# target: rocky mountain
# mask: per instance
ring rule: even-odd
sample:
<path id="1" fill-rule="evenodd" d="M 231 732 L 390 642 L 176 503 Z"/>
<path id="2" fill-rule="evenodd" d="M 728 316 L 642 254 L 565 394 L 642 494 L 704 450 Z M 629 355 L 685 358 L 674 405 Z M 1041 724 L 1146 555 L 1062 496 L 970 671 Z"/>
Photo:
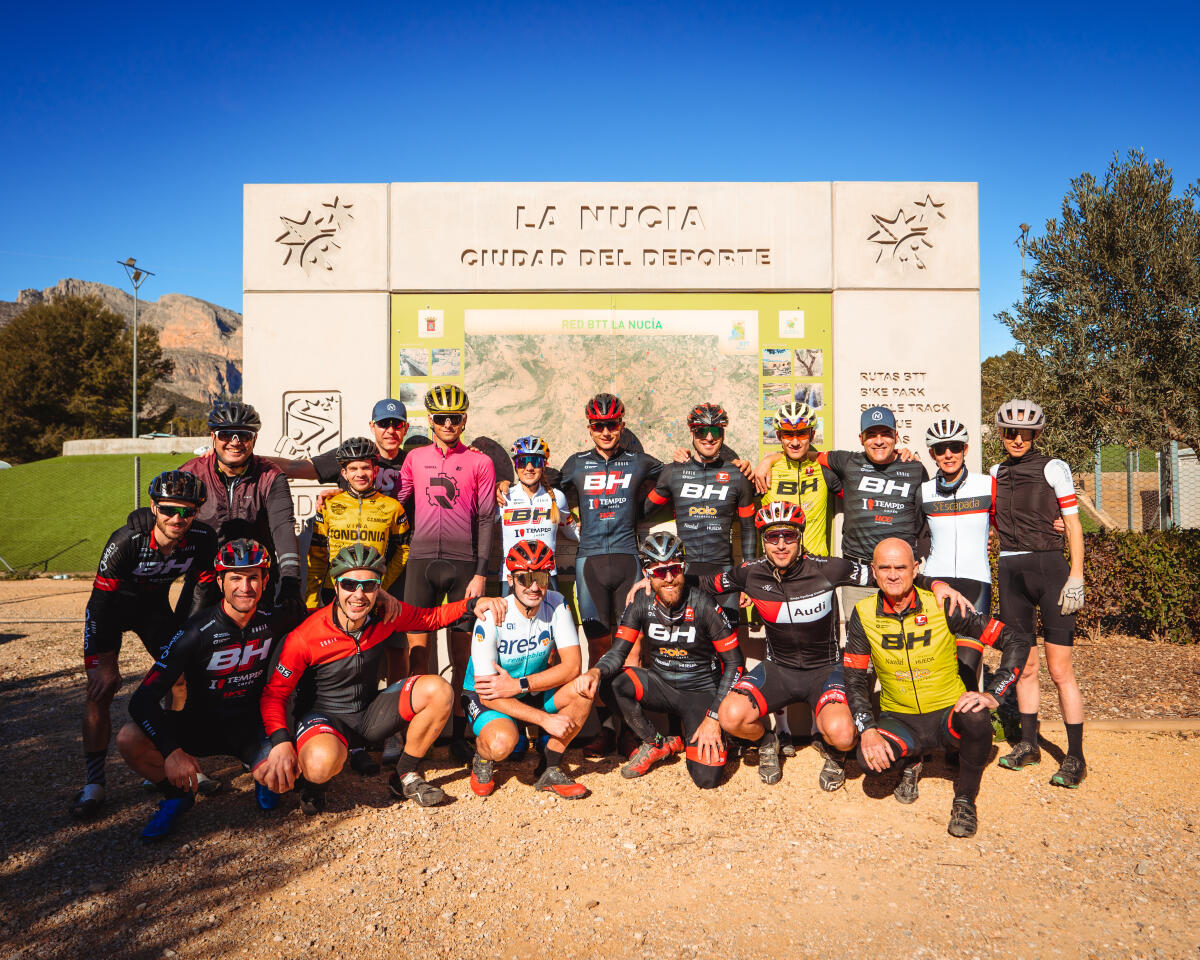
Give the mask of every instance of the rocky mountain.
<path id="1" fill-rule="evenodd" d="M 165 355 L 176 362 L 172 380 L 164 385 L 167 392 L 203 404 L 215 396 L 240 393 L 242 382 L 242 317 L 239 313 L 187 295 L 171 293 L 162 295 L 157 301 L 139 298 L 138 323 L 150 323 L 157 328 Z M 131 321 L 133 312 L 133 296 L 126 291 L 106 284 L 69 278 L 50 288 L 21 290 L 16 303 L 0 301 L 0 326 L 27 307 L 63 296 L 96 296 L 109 308 Z"/>

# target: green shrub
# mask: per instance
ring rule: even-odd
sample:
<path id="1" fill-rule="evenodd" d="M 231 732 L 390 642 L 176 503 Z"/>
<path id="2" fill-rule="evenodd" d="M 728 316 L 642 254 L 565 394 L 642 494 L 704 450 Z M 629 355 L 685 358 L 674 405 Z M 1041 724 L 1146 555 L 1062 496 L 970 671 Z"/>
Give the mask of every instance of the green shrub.
<path id="1" fill-rule="evenodd" d="M 1147 637 L 1152 640 L 1180 643 L 1200 643 L 1200 530 L 1174 530 L 1157 532 L 1101 532 L 1084 534 L 1086 603 L 1077 620 L 1078 630 L 1094 634 L 1109 631 Z M 991 546 L 994 583 L 998 548 L 994 537 Z M 993 596 L 993 613 L 998 613 L 998 597 Z"/>

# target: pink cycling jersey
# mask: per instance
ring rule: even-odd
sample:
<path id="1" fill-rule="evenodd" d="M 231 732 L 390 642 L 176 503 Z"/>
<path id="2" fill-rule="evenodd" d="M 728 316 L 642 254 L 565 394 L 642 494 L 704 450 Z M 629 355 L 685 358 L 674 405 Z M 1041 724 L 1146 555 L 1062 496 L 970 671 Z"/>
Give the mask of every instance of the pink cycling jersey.
<path id="1" fill-rule="evenodd" d="M 495 523 L 495 469 L 491 460 L 484 454 L 471 450 L 460 442 L 445 452 L 435 443 L 416 448 L 407 455 L 402 466 L 396 495 L 402 502 L 411 497 L 413 501 L 413 529 L 410 558 L 464 560 L 476 562 L 476 574 L 485 574 L 493 538 Z"/>

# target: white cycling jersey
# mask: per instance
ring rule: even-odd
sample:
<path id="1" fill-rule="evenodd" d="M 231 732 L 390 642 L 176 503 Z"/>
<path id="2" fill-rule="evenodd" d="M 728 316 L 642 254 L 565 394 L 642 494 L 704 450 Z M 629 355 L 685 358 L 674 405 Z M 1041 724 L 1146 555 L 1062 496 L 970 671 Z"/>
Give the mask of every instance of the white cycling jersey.
<path id="1" fill-rule="evenodd" d="M 936 478 L 925 482 L 921 487 L 922 509 L 928 520 L 931 538 L 931 552 L 922 569 L 926 576 L 967 578 L 985 583 L 991 582 L 988 552 L 988 542 L 992 504 L 992 478 L 987 474 L 969 473 L 953 494 L 938 494 Z"/>
<path id="2" fill-rule="evenodd" d="M 495 675 L 497 664 L 514 678 L 529 676 L 547 668 L 553 651 L 579 646 L 578 632 L 563 596 L 555 591 L 547 591 L 545 598 L 532 618 L 526 617 L 512 594 L 506 599 L 507 609 L 503 623 L 497 626 L 490 611 L 475 623 L 471 648 L 471 657 L 464 682 L 464 689 L 475 690 L 475 676 Z"/>
<path id="3" fill-rule="evenodd" d="M 520 540 L 535 540 L 545 543 L 551 550 L 555 550 L 558 532 L 573 540 L 578 540 L 577 528 L 563 493 L 559 490 L 547 491 L 543 485 L 532 498 L 520 483 L 514 483 L 509 489 L 503 506 L 497 509 L 502 533 L 502 556 L 506 557 L 513 546 Z M 551 503 L 557 504 L 560 519 L 557 525 L 552 521 Z"/>

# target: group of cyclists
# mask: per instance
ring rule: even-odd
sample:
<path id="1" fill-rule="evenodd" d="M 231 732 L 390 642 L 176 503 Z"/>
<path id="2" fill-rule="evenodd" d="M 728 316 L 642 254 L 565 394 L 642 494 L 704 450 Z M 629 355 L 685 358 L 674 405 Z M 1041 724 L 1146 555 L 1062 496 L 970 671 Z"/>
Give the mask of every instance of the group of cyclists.
<path id="1" fill-rule="evenodd" d="M 862 411 L 859 451 L 813 450 L 816 413 L 804 403 L 787 402 L 774 415 L 780 450 L 755 466 L 725 446 L 728 414 L 718 403 L 699 403 L 687 416 L 693 444 L 665 463 L 645 453 L 627 428 L 622 400 L 601 392 L 584 407 L 592 446 L 550 470 L 548 444 L 536 435 L 517 438 L 500 478 L 483 438 L 464 444 L 470 401 L 461 386 L 441 383 L 425 394 L 428 442 L 406 445 L 408 410 L 391 397 L 374 405 L 368 437 L 350 437 L 331 455 L 293 462 L 254 454 L 261 419 L 249 403 L 218 402 L 209 417 L 212 450 L 152 480 L 149 509 L 135 510 L 104 548 L 86 613 L 85 784 L 70 807 L 77 819 L 95 818 L 104 806 L 111 703 L 120 682 L 117 659 L 124 631 L 134 631 L 155 661 L 129 703 L 130 720 L 116 735 L 120 756 L 162 796 L 142 839 L 165 837 L 200 794 L 220 789 L 197 761 L 216 754 L 237 757 L 254 777 L 257 805 L 269 811 L 292 789 L 306 814 L 325 809 L 329 785 L 346 765 L 368 777 L 388 766 L 391 793 L 426 807 L 443 802 L 444 790 L 421 777 L 421 762 L 448 728 L 450 755 L 469 766 L 471 792 L 485 797 L 497 789 L 496 764 L 537 750 L 536 788 L 570 800 L 589 795 L 563 761 L 570 744 L 590 724 L 584 756 L 621 755 L 620 775 L 636 779 L 678 753 L 697 788 L 717 788 L 734 754 L 754 755 L 762 782 L 777 783 L 796 744 L 786 719 L 789 705 L 808 704 L 823 791 L 842 788 L 851 754 L 865 775 L 897 774 L 896 800 L 913 803 L 926 757 L 943 749 L 956 776 L 948 832 L 966 838 L 977 832 L 976 797 L 990 752 L 998 700 L 1015 687 L 1022 734 L 999 765 L 1015 771 L 1039 762 L 1037 614 L 1042 617 L 1047 666 L 1059 694 L 1069 742 L 1052 784 L 1076 788 L 1085 778 L 1080 693 L 1070 664 L 1075 615 L 1083 603 L 1083 539 L 1070 469 L 1036 449 L 1045 416 L 1036 402 L 1012 399 L 994 417 L 1007 457 L 984 476 L 967 470 L 968 430 L 955 420 L 939 420 L 925 434 L 936 472 L 932 479 L 913 451 L 898 449 L 895 417 L 885 406 Z M 304 582 L 287 478 L 337 482 L 314 518 Z M 575 541 L 574 606 L 560 584 L 559 537 Z M 765 656 L 747 664 L 743 610 L 765 628 Z M 993 527 L 999 538 L 999 619 L 992 619 L 988 539 Z M 502 560 L 500 597 L 484 596 L 497 531 Z M 436 671 L 432 634 L 447 629 L 450 681 Z M 840 557 L 830 547 L 837 512 L 843 515 Z M 982 668 L 986 645 L 1002 651 L 996 670 Z M 180 576 L 184 586 L 173 609 L 167 591 Z"/>

